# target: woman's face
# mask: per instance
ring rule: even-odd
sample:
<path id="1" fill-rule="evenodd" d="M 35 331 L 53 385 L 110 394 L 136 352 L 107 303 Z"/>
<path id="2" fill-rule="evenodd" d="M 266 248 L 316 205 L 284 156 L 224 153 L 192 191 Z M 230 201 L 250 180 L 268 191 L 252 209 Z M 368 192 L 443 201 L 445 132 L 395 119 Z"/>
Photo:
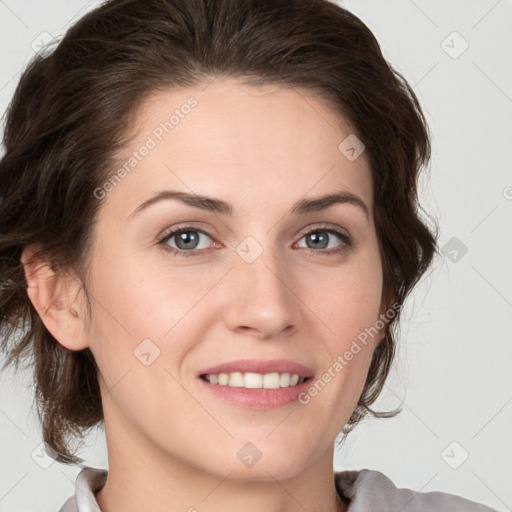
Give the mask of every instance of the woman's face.
<path id="1" fill-rule="evenodd" d="M 109 453 L 128 453 L 132 460 L 150 460 L 189 468 L 238 479 L 288 478 L 327 458 L 331 461 L 334 439 L 352 414 L 364 385 L 373 351 L 381 335 L 360 337 L 379 320 L 382 288 L 382 271 L 372 210 L 372 182 L 368 161 L 352 137 L 339 147 L 350 133 L 333 110 L 304 91 L 276 86 L 245 86 L 234 79 L 218 79 L 206 86 L 160 91 L 143 103 L 133 123 L 137 135 L 119 158 L 125 170 L 95 194 L 102 200 L 90 258 L 90 280 L 87 284 L 93 314 L 86 335 L 100 370 Z M 209 369 L 231 363 L 229 368 L 209 370 L 213 374 L 227 373 L 232 387 L 208 382 L 203 378 Z M 296 388 L 287 386 L 286 372 L 310 379 Z M 340 201 L 309 202 L 338 193 Z M 256 374 L 241 380 L 235 370 Z M 281 389 L 245 388 L 264 384 Z M 168 197 L 140 206 L 160 194 Z M 185 228 L 181 236 L 168 234 L 178 228 Z M 253 362 L 275 366 L 249 366 Z M 317 391 L 307 392 L 317 382 Z"/>

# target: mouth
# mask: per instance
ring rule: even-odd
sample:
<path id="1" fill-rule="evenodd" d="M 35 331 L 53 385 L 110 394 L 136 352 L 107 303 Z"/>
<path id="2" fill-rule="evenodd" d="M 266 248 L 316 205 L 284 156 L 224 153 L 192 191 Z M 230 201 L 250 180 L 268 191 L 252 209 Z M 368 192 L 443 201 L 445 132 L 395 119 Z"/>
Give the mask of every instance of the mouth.
<path id="1" fill-rule="evenodd" d="M 301 394 L 307 391 L 314 376 L 312 368 L 288 359 L 259 360 L 255 359 L 241 359 L 227 362 L 204 369 L 197 374 L 198 380 L 203 383 L 205 390 L 213 396 L 236 406 L 262 410 L 266 410 L 291 405 L 297 402 Z"/>
<path id="2" fill-rule="evenodd" d="M 273 372 L 269 374 L 259 374 L 252 372 L 223 372 L 219 374 L 201 374 L 198 379 L 208 393 L 224 402 L 234 406 L 256 410 L 265 411 L 281 407 L 292 406 L 298 402 L 301 395 L 307 392 L 314 377 L 306 377 L 295 374 Z"/>
<path id="3" fill-rule="evenodd" d="M 201 379 L 214 385 L 238 388 L 253 389 L 278 389 L 298 386 L 313 378 L 293 373 L 285 372 L 281 373 L 277 372 L 266 373 L 244 372 L 235 371 L 229 372 L 204 374 L 200 375 Z"/>

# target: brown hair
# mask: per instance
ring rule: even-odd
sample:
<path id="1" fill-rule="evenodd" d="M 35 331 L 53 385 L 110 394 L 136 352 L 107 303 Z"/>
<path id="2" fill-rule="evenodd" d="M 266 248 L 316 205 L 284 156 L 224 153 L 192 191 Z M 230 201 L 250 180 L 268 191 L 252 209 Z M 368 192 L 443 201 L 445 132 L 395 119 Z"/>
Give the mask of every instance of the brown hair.
<path id="1" fill-rule="evenodd" d="M 24 248 L 35 243 L 42 249 L 33 256 L 51 263 L 53 270 L 76 272 L 85 284 L 88 252 L 96 215 L 101 204 L 92 192 L 112 175 L 115 151 L 122 147 L 131 116 L 144 98 L 158 89 L 194 85 L 221 76 L 241 77 L 254 85 L 271 83 L 300 88 L 317 94 L 350 123 L 354 133 L 364 143 L 372 171 L 374 190 L 374 214 L 383 267 L 383 305 L 400 305 L 429 266 L 436 251 L 436 234 L 420 219 L 416 184 L 421 167 L 431 158 L 429 129 L 415 94 L 404 78 L 387 63 L 373 34 L 356 16 L 328 0 L 110 0 L 78 20 L 55 48 L 33 58 L 22 75 L 7 113 L 3 141 L 5 153 L 0 162 L 0 343 L 7 356 L 4 367 L 31 355 L 38 409 L 44 439 L 58 454 L 59 462 L 83 462 L 70 449 L 70 442 L 104 419 L 95 361 L 90 350 L 71 351 L 59 344 L 46 328 L 28 297 L 24 268 L 20 260 Z M 381 392 L 396 352 L 393 334 L 400 311 L 387 325 L 385 338 L 375 350 L 363 392 L 343 432 L 347 435 L 368 412 L 380 418 L 397 414 L 375 411 L 369 407 Z"/>

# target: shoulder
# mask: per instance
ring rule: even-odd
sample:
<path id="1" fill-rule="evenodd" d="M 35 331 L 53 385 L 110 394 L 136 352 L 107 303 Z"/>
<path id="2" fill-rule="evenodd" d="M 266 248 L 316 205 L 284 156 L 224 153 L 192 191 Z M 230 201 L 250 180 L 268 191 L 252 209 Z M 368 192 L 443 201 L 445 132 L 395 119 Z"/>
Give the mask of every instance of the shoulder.
<path id="1" fill-rule="evenodd" d="M 334 473 L 336 486 L 340 495 L 351 501 L 347 512 L 361 512 L 369 510 L 378 510 L 382 512 L 399 510 L 403 512 L 421 512 L 445 510 L 452 512 L 498 512 L 486 506 L 452 494 L 437 491 L 427 492 L 419 492 L 409 489 L 397 488 L 390 478 L 376 470 L 363 469 L 358 471 L 339 471 Z"/>

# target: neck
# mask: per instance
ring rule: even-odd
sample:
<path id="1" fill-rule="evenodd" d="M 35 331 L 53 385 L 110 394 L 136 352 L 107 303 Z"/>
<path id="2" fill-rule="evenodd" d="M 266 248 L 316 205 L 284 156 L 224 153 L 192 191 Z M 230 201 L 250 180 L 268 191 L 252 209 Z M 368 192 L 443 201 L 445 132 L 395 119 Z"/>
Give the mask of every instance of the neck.
<path id="1" fill-rule="evenodd" d="M 289 480 L 283 481 L 240 483 L 212 475 L 207 476 L 195 481 L 186 480 L 176 475 L 146 478 L 142 471 L 115 473 L 109 467 L 109 476 L 103 489 L 95 495 L 102 512 L 112 512 L 118 510 L 128 512 L 144 510 L 155 510 L 198 512 L 205 509 L 211 512 L 224 512 L 239 511 L 254 512 L 264 510 L 270 512 L 301 512 L 314 510 L 320 512 L 346 512 L 346 506 L 335 492 L 334 484 L 329 490 L 329 494 L 320 493 L 309 485 L 307 477 L 299 477 Z"/>

